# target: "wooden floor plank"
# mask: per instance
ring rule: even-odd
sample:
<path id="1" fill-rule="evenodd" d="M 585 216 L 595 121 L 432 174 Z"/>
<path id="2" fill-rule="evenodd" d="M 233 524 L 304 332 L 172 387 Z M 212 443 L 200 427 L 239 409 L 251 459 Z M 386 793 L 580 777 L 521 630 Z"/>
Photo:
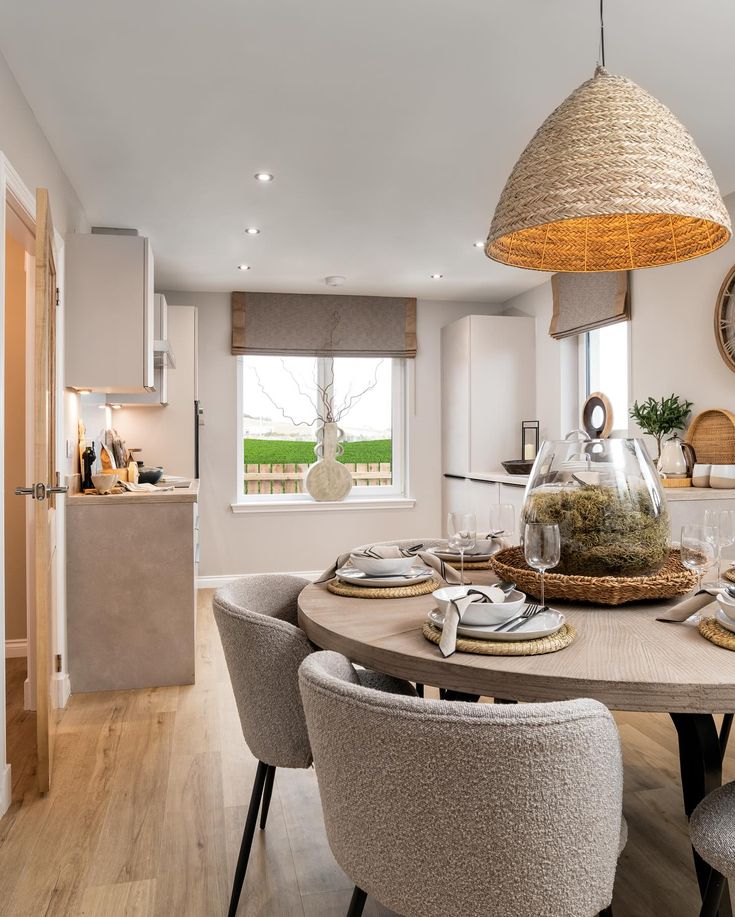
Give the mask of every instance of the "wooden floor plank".
<path id="1" fill-rule="evenodd" d="M 104 886 L 90 886 L 85 889 L 80 906 L 79 917 L 152 917 L 155 893 L 155 880 L 143 880 Z"/>

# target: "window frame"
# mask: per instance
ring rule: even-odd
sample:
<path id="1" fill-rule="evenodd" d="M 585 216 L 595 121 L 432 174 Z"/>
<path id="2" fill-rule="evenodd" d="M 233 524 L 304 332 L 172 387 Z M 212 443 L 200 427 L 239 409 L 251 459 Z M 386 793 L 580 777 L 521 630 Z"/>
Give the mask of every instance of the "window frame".
<path id="1" fill-rule="evenodd" d="M 590 354 L 590 335 L 594 332 L 588 331 L 580 335 L 581 345 L 578 349 L 578 382 L 581 395 L 580 413 L 585 402 L 592 392 L 591 383 Z M 627 384 L 628 408 L 631 402 L 632 382 L 632 321 L 626 321 L 627 353 Z M 617 422 L 620 418 L 614 417 L 615 426 L 611 432 L 610 436 L 629 436 L 630 416 L 626 413 L 624 426 L 620 426 Z M 610 325 L 594 330 L 603 331 Z"/>
<path id="2" fill-rule="evenodd" d="M 392 371 L 391 382 L 392 403 L 391 414 L 392 458 L 392 484 L 377 486 L 358 485 L 353 487 L 344 500 L 332 502 L 315 501 L 308 493 L 294 494 L 243 494 L 243 356 L 236 356 L 236 383 L 237 387 L 236 410 L 236 476 L 235 489 L 236 499 L 231 505 L 233 512 L 242 512 L 251 509 L 271 509 L 275 510 L 316 508 L 329 509 L 377 505 L 382 505 L 386 508 L 399 508 L 415 504 L 408 496 L 408 437 L 407 425 L 409 403 L 407 359 L 390 358 Z M 326 361 L 334 358 L 317 358 L 320 362 L 318 366 L 318 378 L 324 381 Z"/>

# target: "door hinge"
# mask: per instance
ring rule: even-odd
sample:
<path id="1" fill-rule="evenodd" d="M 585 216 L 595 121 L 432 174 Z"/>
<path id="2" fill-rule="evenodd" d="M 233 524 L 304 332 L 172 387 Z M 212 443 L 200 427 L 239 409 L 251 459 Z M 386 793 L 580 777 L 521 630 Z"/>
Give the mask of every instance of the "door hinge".
<path id="1" fill-rule="evenodd" d="M 55 305 L 58 306 L 60 305 L 60 291 L 58 287 L 56 287 L 56 296 Z"/>
<path id="2" fill-rule="evenodd" d="M 56 669 L 56 673 L 62 673 L 62 658 L 61 654 L 56 654 L 55 659 Z"/>

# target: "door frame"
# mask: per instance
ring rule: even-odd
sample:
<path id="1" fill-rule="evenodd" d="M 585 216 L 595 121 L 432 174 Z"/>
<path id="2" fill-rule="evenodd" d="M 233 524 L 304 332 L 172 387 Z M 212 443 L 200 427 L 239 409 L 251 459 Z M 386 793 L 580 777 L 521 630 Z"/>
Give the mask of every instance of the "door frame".
<path id="1" fill-rule="evenodd" d="M 6 232 L 5 209 L 8 197 L 12 197 L 29 221 L 35 225 L 35 194 L 30 191 L 4 153 L 0 151 L 0 200 L 3 210 L 0 220 L 0 430 L 4 431 L 5 309 L 5 240 Z M 66 638 L 65 521 L 65 500 L 59 499 L 56 505 L 56 561 L 54 571 L 53 599 L 55 607 L 52 624 L 54 650 L 62 657 L 62 672 L 56 674 L 50 687 L 52 700 L 57 708 L 65 707 L 70 691 L 69 677 L 66 668 L 67 653 Z M 65 429 L 64 424 L 64 324 L 63 301 L 64 279 L 63 236 L 55 229 L 53 243 L 60 303 L 57 309 L 56 366 L 56 437 L 55 448 L 56 468 L 63 469 Z M 7 758 L 6 696 L 5 685 L 5 587 L 4 564 L 0 564 L 0 676 L 0 816 L 6 811 L 11 801 L 11 770 Z M 0 556 L 4 557 L 4 488 L 0 488 Z M 5 481 L 4 450 L 0 448 L 0 480 Z M 35 649 L 29 640 L 28 647 L 29 655 Z"/>

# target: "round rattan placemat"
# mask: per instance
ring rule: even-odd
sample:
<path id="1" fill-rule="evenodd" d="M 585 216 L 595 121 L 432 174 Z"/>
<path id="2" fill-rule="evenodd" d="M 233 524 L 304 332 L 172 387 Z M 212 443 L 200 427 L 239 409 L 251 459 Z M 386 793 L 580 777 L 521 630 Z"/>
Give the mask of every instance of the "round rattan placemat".
<path id="1" fill-rule="evenodd" d="M 669 598 L 689 592 L 696 583 L 696 575 L 681 564 L 679 550 L 672 549 L 664 566 L 656 573 L 649 576 L 626 577 L 604 576 L 599 577 L 561 574 L 547 572 L 545 578 L 545 594 L 547 599 L 558 599 L 607 605 L 619 605 L 628 602 Z M 518 589 L 529 595 L 539 597 L 541 576 L 526 564 L 522 547 L 512 547 L 492 556 L 491 565 L 501 579 L 515 581 Z"/>
<path id="2" fill-rule="evenodd" d="M 723 574 L 723 578 L 735 583 L 735 567 L 731 567 L 730 569 L 726 570 Z"/>
<path id="3" fill-rule="evenodd" d="M 445 584 L 440 580 L 432 577 L 428 580 L 420 583 L 403 586 L 386 588 L 380 587 L 360 587 L 348 584 L 338 579 L 334 579 L 327 582 L 327 590 L 341 596 L 369 599 L 383 599 L 400 598 L 421 596 L 431 593 Z"/>
<path id="4" fill-rule="evenodd" d="M 714 644 L 721 647 L 735 652 L 735 634 L 729 631 L 721 625 L 717 621 L 714 617 L 706 617 L 698 624 L 698 629 L 701 635 Z"/>
<path id="5" fill-rule="evenodd" d="M 465 562 L 464 567 L 465 570 L 483 570 L 492 569 L 491 561 L 485 561 L 483 562 Z M 459 571 L 461 565 L 457 562 L 450 562 L 446 561 L 447 565 L 458 571 Z"/>
<path id="6" fill-rule="evenodd" d="M 572 624 L 566 623 L 558 632 L 550 636 L 529 640 L 523 640 L 504 642 L 457 637 L 456 645 L 457 651 L 477 654 L 499 656 L 526 656 L 552 653 L 560 650 L 570 645 L 576 639 L 576 632 Z M 425 621 L 422 630 L 424 637 L 433 643 L 439 644 L 441 637 L 441 630 L 430 623 Z"/>

